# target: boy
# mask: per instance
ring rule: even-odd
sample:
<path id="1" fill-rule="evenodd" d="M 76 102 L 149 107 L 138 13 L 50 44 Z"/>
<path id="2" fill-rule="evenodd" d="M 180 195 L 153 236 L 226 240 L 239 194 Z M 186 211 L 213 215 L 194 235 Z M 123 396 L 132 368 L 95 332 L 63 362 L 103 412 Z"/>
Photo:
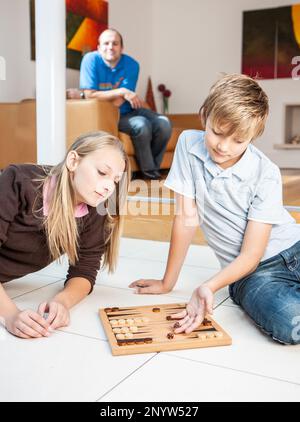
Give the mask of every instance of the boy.
<path id="1" fill-rule="evenodd" d="M 214 292 L 228 285 L 231 298 L 244 309 L 260 328 L 274 339 L 287 344 L 300 344 L 300 227 L 283 207 L 281 178 L 279 168 L 253 145 L 252 141 L 263 133 L 269 108 L 267 96 L 255 80 L 245 75 L 234 74 L 225 76 L 215 83 L 200 110 L 205 132 L 192 130 L 184 131 L 179 138 L 171 170 L 164 185 L 175 191 L 177 210 L 173 225 L 167 268 L 163 280 L 139 280 L 130 284 L 139 293 L 164 293 L 172 290 L 177 280 L 189 246 L 196 230 L 195 222 L 198 218 L 208 243 L 213 249 L 223 269 L 195 290 L 185 310 L 173 317 L 181 317 L 180 326 L 175 332 L 190 332 L 200 324 L 207 313 L 212 313 Z"/>

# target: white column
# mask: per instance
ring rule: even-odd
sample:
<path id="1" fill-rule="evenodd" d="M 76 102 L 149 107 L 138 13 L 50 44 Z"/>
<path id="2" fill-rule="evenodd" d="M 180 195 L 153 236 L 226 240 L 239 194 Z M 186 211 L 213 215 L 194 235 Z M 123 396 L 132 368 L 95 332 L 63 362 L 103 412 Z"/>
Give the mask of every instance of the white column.
<path id="1" fill-rule="evenodd" d="M 66 148 L 65 100 L 66 84 L 65 80 L 66 70 L 66 32 L 65 27 L 66 23 L 65 0 L 35 0 L 35 7 L 36 70 L 36 85 L 37 149 L 37 162 L 40 164 L 56 164 L 63 159 Z"/>

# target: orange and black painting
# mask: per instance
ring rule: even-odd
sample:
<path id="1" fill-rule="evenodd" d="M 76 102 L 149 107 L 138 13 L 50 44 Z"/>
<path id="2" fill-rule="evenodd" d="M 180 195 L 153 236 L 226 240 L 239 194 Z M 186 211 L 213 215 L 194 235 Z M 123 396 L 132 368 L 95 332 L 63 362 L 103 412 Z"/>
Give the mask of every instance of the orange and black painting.
<path id="1" fill-rule="evenodd" d="M 242 73 L 262 79 L 287 78 L 291 78 L 293 69 L 292 58 L 296 56 L 300 56 L 300 4 L 289 6 L 243 12 L 243 40 L 242 63 Z"/>
<path id="2" fill-rule="evenodd" d="M 104 0 L 66 0 L 66 31 L 67 65 L 68 68 L 79 69 L 82 57 L 87 52 L 92 51 L 97 48 L 99 34 L 108 27 L 108 1 Z M 35 61 L 35 36 L 34 32 L 35 25 L 34 0 L 30 0 L 31 30 L 31 59 Z"/>

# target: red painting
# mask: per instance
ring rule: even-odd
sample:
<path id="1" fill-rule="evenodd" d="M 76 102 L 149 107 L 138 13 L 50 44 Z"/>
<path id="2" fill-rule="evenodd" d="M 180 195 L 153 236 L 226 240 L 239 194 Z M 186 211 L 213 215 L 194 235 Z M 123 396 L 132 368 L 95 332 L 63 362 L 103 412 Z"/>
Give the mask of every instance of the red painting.
<path id="1" fill-rule="evenodd" d="M 300 4 L 290 6 L 258 10 L 244 12 L 243 17 L 243 43 L 242 66 L 242 73 L 263 79 L 284 78 L 288 78 L 292 77 L 292 70 L 294 66 L 292 63 L 293 57 L 300 56 Z"/>

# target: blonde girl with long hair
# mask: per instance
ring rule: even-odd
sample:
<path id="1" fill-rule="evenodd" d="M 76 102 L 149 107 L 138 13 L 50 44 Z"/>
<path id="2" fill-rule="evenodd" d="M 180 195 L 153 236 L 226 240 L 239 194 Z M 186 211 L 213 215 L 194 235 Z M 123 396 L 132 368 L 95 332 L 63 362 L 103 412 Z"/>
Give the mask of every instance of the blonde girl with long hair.
<path id="1" fill-rule="evenodd" d="M 122 226 L 122 216 L 130 179 L 130 164 L 121 142 L 115 137 L 103 132 L 92 132 L 77 138 L 68 151 L 63 161 L 55 166 L 42 166 L 31 164 L 11 165 L 2 172 L 0 179 L 0 316 L 4 321 L 6 329 L 12 334 L 21 338 L 36 338 L 50 335 L 53 330 L 69 324 L 70 318 L 69 310 L 92 291 L 100 264 L 111 272 L 115 269 Z M 43 268 L 59 258 L 65 253 L 70 261 L 64 288 L 53 297 L 39 305 L 37 311 L 19 309 L 6 293 L 2 284 Z"/>

